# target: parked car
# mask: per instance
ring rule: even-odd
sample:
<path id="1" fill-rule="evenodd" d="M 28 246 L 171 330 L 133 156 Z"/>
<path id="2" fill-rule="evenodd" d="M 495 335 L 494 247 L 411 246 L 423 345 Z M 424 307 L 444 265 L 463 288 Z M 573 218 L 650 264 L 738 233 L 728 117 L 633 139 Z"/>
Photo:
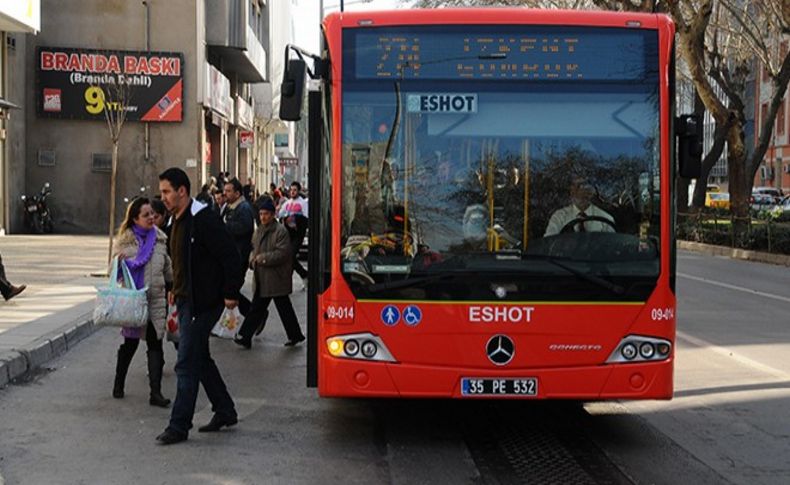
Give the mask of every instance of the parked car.
<path id="1" fill-rule="evenodd" d="M 775 214 L 783 219 L 790 219 L 790 195 L 785 197 L 774 208 Z"/>
<path id="2" fill-rule="evenodd" d="M 711 208 L 730 209 L 730 197 L 729 193 L 721 192 L 706 192 L 705 206 Z"/>
<path id="3" fill-rule="evenodd" d="M 752 210 L 756 211 L 769 210 L 773 208 L 776 203 L 773 197 L 769 194 L 765 194 L 753 192 L 750 198 L 750 206 Z"/>
<path id="4" fill-rule="evenodd" d="M 772 197 L 775 204 L 777 204 L 782 200 L 783 196 L 782 192 L 779 188 L 771 187 L 761 186 L 763 187 L 756 187 L 752 189 L 752 194 L 763 194 L 768 195 Z"/>

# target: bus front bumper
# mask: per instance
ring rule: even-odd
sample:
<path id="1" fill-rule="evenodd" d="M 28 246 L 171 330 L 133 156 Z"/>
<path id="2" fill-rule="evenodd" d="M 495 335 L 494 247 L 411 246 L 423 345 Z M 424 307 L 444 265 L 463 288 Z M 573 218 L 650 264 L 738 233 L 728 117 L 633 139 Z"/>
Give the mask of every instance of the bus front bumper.
<path id="1" fill-rule="evenodd" d="M 568 399 L 591 400 L 628 399 L 671 399 L 673 391 L 673 358 L 658 362 L 654 362 L 549 368 L 515 369 L 489 369 L 430 366 L 398 363 L 369 362 L 323 356 L 320 364 L 319 395 L 327 397 L 395 397 L 418 398 Z M 535 379 L 536 389 L 534 395 L 499 394 L 471 395 L 463 390 L 463 379 L 526 380 Z"/>

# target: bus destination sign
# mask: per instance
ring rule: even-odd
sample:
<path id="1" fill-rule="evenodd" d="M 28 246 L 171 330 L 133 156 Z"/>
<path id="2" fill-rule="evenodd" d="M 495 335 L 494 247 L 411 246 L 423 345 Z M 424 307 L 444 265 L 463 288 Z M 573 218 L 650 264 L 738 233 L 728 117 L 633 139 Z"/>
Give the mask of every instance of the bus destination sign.
<path id="1" fill-rule="evenodd" d="M 478 29 L 456 32 L 450 26 L 440 27 L 415 27 L 398 30 L 388 28 L 360 29 L 353 33 L 354 64 L 351 76 L 358 79 L 428 79 L 566 81 L 610 81 L 641 80 L 656 73 L 657 66 L 647 66 L 646 58 L 655 58 L 655 52 L 648 52 L 656 44 L 648 40 L 648 36 L 656 36 L 655 31 L 620 29 L 549 27 L 538 26 L 515 28 L 502 28 L 496 31 L 483 32 Z"/>

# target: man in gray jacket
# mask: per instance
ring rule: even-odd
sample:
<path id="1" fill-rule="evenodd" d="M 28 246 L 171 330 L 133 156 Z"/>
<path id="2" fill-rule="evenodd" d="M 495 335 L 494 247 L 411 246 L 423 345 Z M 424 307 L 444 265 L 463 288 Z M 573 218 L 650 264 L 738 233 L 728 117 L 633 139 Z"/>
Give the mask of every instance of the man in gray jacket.
<path id="1" fill-rule="evenodd" d="M 305 340 L 289 296 L 292 292 L 292 267 L 293 255 L 288 231 L 275 220 L 275 208 L 271 199 L 265 199 L 259 206 L 260 224 L 252 238 L 253 249 L 250 258 L 250 266 L 254 272 L 254 295 L 251 308 L 247 315 L 235 341 L 247 349 L 251 348 L 253 333 L 265 325 L 269 304 L 273 299 L 288 338 L 285 346 L 293 346 Z"/>

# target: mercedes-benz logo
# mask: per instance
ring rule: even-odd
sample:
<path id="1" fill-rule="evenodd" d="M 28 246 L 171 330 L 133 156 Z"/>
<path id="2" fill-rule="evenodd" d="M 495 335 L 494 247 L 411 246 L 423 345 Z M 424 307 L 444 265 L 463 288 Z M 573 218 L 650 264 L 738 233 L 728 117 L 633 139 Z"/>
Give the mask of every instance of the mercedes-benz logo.
<path id="1" fill-rule="evenodd" d="M 494 335 L 488 342 L 486 346 L 486 351 L 489 359 L 496 365 L 507 365 L 512 359 L 515 352 L 515 347 L 513 341 L 508 337 L 504 335 Z"/>

